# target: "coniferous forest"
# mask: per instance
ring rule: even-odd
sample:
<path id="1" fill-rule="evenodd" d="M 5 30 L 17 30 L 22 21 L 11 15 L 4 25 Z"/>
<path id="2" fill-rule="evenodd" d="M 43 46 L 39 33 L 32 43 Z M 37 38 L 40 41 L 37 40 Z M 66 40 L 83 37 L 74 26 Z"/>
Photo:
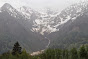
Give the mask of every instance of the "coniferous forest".
<path id="1" fill-rule="evenodd" d="M 17 41 L 14 45 L 13 49 L 11 50 L 13 51 L 9 51 L 0 55 L 0 59 L 88 59 L 88 45 L 83 45 L 79 47 L 81 48 L 75 48 L 75 47 L 71 49 L 47 49 L 43 52 L 41 54 L 35 55 L 31 56 L 33 55 L 30 55 L 30 53 L 27 53 L 26 50 L 21 48 L 18 42 Z"/>

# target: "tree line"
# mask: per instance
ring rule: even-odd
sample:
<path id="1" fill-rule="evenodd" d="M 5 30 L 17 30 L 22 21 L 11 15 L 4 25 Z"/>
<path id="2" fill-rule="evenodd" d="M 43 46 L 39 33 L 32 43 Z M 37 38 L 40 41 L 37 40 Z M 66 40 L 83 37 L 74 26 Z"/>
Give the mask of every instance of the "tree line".
<path id="1" fill-rule="evenodd" d="M 2 53 L 4 54 L 0 55 L 0 59 L 88 59 L 88 45 L 83 45 L 79 48 L 78 49 L 74 47 L 75 48 L 69 49 L 58 49 L 60 48 L 56 49 L 48 49 L 43 52 L 42 53 L 38 55 L 32 56 L 28 53 L 27 53 L 25 49 L 23 49 L 23 51 L 19 44 L 17 41 L 14 45 L 13 50 L 10 52 Z"/>

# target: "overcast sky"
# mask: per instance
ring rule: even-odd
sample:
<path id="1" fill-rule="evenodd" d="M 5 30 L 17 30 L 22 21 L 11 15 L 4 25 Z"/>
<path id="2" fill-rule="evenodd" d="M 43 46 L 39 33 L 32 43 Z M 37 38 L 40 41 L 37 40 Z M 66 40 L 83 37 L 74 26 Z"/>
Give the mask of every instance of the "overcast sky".
<path id="1" fill-rule="evenodd" d="M 82 2 L 86 0 L 0 0 L 0 6 L 1 6 L 5 3 L 9 3 L 16 8 L 22 6 L 24 6 L 25 5 L 35 9 L 48 8 L 56 9 L 61 10 L 72 4 L 77 3 L 80 1 L 82 1 Z"/>

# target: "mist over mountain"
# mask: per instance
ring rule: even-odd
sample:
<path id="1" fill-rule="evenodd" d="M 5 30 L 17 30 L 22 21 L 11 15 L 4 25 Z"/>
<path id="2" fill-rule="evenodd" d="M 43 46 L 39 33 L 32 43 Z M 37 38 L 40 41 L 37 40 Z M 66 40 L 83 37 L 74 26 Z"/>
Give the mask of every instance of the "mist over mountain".
<path id="1" fill-rule="evenodd" d="M 28 52 L 31 51 L 29 52 L 39 51 L 50 47 L 51 48 L 70 48 L 76 46 L 74 47 L 78 47 L 83 44 L 88 44 L 87 35 L 88 37 L 88 25 L 87 27 L 88 23 L 88 2 L 80 2 L 82 3 L 77 3 L 70 6 L 66 8 L 59 13 L 58 11 L 54 11 L 50 9 L 47 9 L 46 12 L 40 12 L 33 9 L 27 6 L 23 6 L 17 9 L 13 7 L 8 3 L 5 3 L 0 9 L 0 44 L 1 48 L 0 49 L 0 53 L 1 53 L 11 50 L 14 43 L 17 41 L 21 44 L 21 46 L 27 50 Z"/>

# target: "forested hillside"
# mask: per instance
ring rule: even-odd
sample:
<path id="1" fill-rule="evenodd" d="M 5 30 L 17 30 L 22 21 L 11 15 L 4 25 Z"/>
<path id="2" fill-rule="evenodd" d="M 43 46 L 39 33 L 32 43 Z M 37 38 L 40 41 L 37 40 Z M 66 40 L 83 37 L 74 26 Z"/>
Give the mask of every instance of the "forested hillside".
<path id="1" fill-rule="evenodd" d="M 12 51 L 10 53 L 10 51 L 6 53 L 2 53 L 4 54 L 0 55 L 0 59 L 88 59 L 88 45 L 83 45 L 79 48 L 78 49 L 76 48 L 75 47 L 68 50 L 69 49 L 58 49 L 60 48 L 56 49 L 48 49 L 41 53 L 42 54 L 34 55 L 30 55 L 30 54 L 25 51 L 27 50 L 21 50 L 21 48 L 18 42 L 16 43 L 15 43 Z"/>

